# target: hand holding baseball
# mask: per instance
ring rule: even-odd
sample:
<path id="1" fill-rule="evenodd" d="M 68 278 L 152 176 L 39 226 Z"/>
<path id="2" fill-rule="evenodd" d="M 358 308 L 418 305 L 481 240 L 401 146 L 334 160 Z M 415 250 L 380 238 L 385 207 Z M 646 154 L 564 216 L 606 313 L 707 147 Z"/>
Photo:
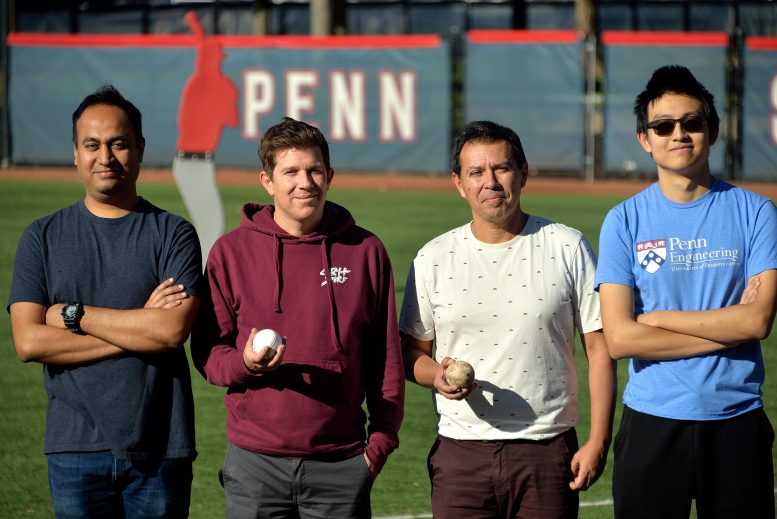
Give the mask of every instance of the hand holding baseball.
<path id="1" fill-rule="evenodd" d="M 459 370 L 466 367 L 456 365 L 457 361 L 449 357 L 445 357 L 440 364 L 440 369 L 435 379 L 434 386 L 438 393 L 447 398 L 453 400 L 458 400 L 466 398 L 478 385 L 474 380 L 474 370 L 471 374 L 467 373 L 469 377 L 470 383 L 462 386 L 456 384 L 460 380 L 449 381 L 446 377 L 446 371 L 452 366 L 454 366 L 454 371 Z M 463 363 L 466 364 L 471 368 L 468 363 Z"/>
<path id="2" fill-rule="evenodd" d="M 278 333 L 268 329 L 259 331 L 255 327 L 250 334 L 243 350 L 243 361 L 247 368 L 253 373 L 260 373 L 275 370 L 282 362 L 286 347 L 285 338 L 281 338 Z"/>
<path id="3" fill-rule="evenodd" d="M 275 330 L 269 329 L 263 329 L 255 333 L 252 343 L 252 349 L 259 354 L 266 348 L 265 358 L 269 359 L 275 356 L 277 349 L 282 343 L 283 339 Z"/>
<path id="4" fill-rule="evenodd" d="M 468 388 L 474 384 L 474 376 L 475 378 L 474 368 L 467 361 L 454 360 L 453 362 L 449 363 L 445 369 L 445 377 L 447 382 L 452 385 L 462 388 Z"/>

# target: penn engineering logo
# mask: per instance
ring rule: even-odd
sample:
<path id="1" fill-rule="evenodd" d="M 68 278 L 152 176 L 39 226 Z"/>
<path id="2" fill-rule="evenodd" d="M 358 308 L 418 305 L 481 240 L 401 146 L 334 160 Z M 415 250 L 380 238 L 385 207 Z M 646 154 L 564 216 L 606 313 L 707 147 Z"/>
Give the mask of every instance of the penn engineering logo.
<path id="1" fill-rule="evenodd" d="M 650 274 L 654 273 L 660 269 L 665 262 L 667 256 L 666 239 L 657 239 L 637 243 L 636 246 L 637 259 L 641 267 Z"/>
<path id="2" fill-rule="evenodd" d="M 339 284 L 343 284 L 349 279 L 348 276 L 351 272 L 347 267 L 330 267 L 330 278 L 332 283 Z M 326 277 L 326 273 L 325 269 L 320 270 L 320 274 L 324 279 L 321 283 L 322 288 L 327 282 Z"/>
<path id="3" fill-rule="evenodd" d="M 640 242 L 636 244 L 637 261 L 646 272 L 652 274 L 658 271 L 668 261 L 672 271 L 688 271 L 715 268 L 729 268 L 739 264 L 739 249 L 727 246 L 710 245 L 708 238 L 700 237 L 689 239 L 672 237 L 668 238 L 657 239 Z"/>

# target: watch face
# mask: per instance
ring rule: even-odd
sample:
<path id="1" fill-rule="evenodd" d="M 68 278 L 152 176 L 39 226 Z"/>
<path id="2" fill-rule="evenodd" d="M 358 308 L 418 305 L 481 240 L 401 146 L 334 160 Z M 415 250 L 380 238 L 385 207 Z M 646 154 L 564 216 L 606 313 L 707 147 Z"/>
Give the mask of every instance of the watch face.
<path id="1" fill-rule="evenodd" d="M 77 306 L 75 305 L 68 305 L 64 308 L 63 313 L 63 317 L 66 319 L 73 319 L 76 317 L 77 313 Z"/>

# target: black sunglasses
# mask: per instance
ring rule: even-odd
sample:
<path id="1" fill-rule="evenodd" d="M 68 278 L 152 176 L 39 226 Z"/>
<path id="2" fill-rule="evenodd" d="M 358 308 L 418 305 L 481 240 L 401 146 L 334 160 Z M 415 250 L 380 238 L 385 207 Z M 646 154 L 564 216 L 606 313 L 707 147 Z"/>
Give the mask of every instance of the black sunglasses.
<path id="1" fill-rule="evenodd" d="M 678 119 L 659 119 L 649 122 L 646 126 L 654 131 L 657 136 L 665 137 L 671 135 L 674 131 L 675 125 L 679 122 L 684 132 L 689 133 L 699 133 L 703 131 L 705 122 L 705 118 L 698 116 L 691 115 Z"/>

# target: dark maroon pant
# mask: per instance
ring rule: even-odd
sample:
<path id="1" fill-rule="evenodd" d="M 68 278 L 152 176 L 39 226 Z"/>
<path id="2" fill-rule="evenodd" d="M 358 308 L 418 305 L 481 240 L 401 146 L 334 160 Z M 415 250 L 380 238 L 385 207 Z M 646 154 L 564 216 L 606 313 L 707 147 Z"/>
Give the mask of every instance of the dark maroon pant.
<path id="1" fill-rule="evenodd" d="M 536 441 L 522 440 L 496 441 L 454 440 L 439 435 L 429 454 L 428 468 L 432 486 L 432 511 L 434 519 L 485 519 L 506 518 L 556 519 L 577 518 L 579 504 L 578 493 L 568 488 L 572 479 L 571 460 L 578 447 L 576 432 L 572 429 L 550 440 Z"/>

